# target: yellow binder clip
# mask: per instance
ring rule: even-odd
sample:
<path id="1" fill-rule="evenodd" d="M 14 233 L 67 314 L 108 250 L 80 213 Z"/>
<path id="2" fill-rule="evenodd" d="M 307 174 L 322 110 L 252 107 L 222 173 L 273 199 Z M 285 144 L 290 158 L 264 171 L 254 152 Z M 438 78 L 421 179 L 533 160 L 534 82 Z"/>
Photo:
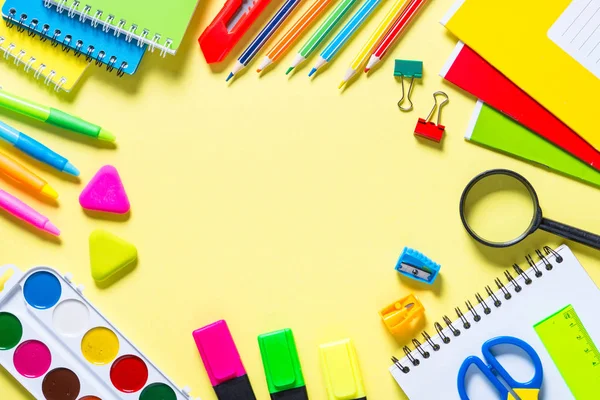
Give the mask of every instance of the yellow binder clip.
<path id="1" fill-rule="evenodd" d="M 382 309 L 379 313 L 388 330 L 395 335 L 409 331 L 421 321 L 424 316 L 425 309 L 419 300 L 412 294 L 405 297 Z"/>
<path id="2" fill-rule="evenodd" d="M 349 338 L 340 341 L 321 345 L 319 349 L 321 365 L 323 372 L 328 396 L 327 400 L 366 400 L 366 395 L 361 375 L 355 350 L 352 342 Z"/>

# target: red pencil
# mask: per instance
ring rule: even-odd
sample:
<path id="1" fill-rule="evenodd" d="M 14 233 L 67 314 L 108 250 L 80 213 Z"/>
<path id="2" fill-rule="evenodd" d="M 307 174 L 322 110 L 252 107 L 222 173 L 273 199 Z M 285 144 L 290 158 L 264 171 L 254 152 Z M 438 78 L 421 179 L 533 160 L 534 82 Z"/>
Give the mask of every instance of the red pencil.
<path id="1" fill-rule="evenodd" d="M 385 35 L 380 43 L 371 56 L 365 69 L 365 73 L 374 67 L 383 57 L 396 40 L 405 30 L 421 8 L 425 4 L 427 0 L 412 0 L 408 7 L 404 10 L 400 17 Z"/>

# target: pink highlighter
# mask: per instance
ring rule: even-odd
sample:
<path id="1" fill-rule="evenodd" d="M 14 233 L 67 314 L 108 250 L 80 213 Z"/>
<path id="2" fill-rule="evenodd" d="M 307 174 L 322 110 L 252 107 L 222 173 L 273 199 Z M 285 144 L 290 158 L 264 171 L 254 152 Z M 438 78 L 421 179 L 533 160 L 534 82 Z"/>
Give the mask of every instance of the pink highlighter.
<path id="1" fill-rule="evenodd" d="M 39 229 L 56 236 L 60 235 L 59 229 L 50 222 L 48 218 L 44 216 L 31 207 L 2 189 L 0 191 L 0 208 L 5 210 L 12 215 Z"/>
<path id="2" fill-rule="evenodd" d="M 212 385 L 219 400 L 256 400 L 252 387 L 228 327 L 224 320 L 221 320 L 194 331 L 192 334 L 202 359 Z"/>

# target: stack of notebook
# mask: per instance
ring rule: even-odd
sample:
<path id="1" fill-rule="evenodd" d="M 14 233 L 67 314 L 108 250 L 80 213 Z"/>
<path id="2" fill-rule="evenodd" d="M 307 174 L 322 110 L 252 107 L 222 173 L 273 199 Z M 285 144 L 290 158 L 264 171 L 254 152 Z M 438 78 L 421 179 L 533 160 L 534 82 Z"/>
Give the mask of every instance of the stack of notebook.
<path id="1" fill-rule="evenodd" d="M 458 0 L 442 20 L 442 24 L 460 40 L 441 73 L 442 77 L 473 95 L 479 99 L 466 135 L 467 140 L 537 163 L 564 174 L 600 187 L 600 132 L 595 121 L 595 104 L 592 95 L 600 92 L 600 0 L 506 0 L 500 1 Z"/>
<path id="2" fill-rule="evenodd" d="M 4 58 L 20 65 L 37 79 L 57 90 L 70 91 L 91 63 L 119 76 L 135 74 L 147 49 L 151 51 L 159 50 L 162 55 L 175 54 L 180 45 L 199 0 L 180 0 L 168 5 L 169 9 L 166 13 L 162 2 L 141 0 L 48 0 L 3 0 L 2 13 L 6 23 L 0 25 L 0 49 Z"/>

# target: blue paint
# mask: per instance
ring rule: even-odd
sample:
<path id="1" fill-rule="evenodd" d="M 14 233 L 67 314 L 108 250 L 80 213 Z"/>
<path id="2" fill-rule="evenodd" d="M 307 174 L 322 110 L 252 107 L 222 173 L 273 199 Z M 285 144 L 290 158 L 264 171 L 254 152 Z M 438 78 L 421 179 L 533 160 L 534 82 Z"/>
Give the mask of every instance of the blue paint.
<path id="1" fill-rule="evenodd" d="M 47 309 L 52 307 L 57 304 L 61 296 L 62 290 L 59 280 L 51 273 L 44 271 L 33 273 L 26 281 L 24 287 L 24 296 L 28 304 L 37 309 Z"/>

